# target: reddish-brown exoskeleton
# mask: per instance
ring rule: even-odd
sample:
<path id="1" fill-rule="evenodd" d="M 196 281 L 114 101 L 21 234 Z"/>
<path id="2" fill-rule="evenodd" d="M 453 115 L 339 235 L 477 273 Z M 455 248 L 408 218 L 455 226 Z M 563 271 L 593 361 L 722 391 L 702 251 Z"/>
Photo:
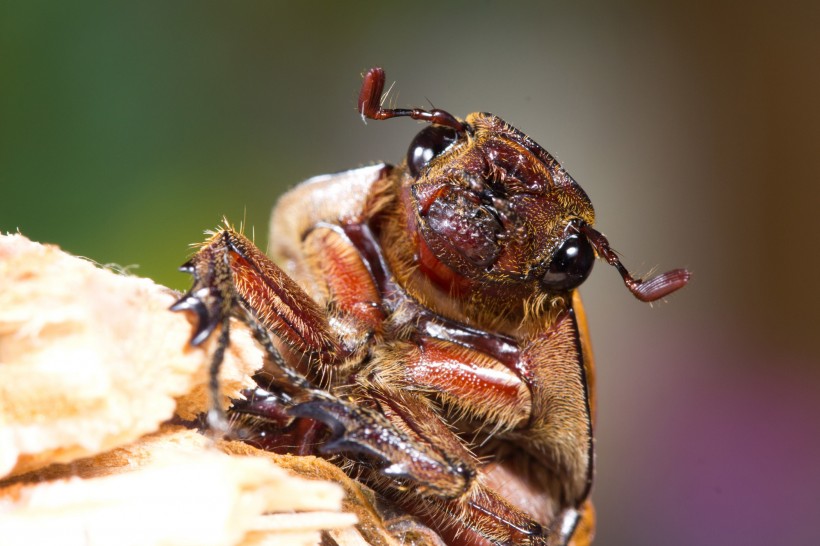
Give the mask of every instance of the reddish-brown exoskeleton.
<path id="1" fill-rule="evenodd" d="M 575 289 L 587 278 L 597 254 L 618 269 L 631 292 L 641 301 L 655 301 L 687 284 L 689 272 L 673 270 L 644 282 L 630 276 L 601 234 L 593 228 L 594 212 L 587 195 L 547 151 L 496 116 L 475 112 L 462 121 L 442 110 L 381 109 L 384 72 L 376 67 L 366 74 L 358 102 L 362 118 L 380 119 L 405 116 L 431 123 L 412 140 L 406 160 L 398 166 L 377 165 L 309 180 L 284 195 L 274 211 L 270 241 L 275 264 L 242 235 L 227 227 L 208 240 L 184 268 L 195 276 L 194 286 L 173 308 L 196 312 L 199 321 L 191 343 L 199 344 L 217 330 L 221 338 L 212 365 L 216 371 L 229 338 L 229 318 L 235 316 L 249 323 L 269 355 L 270 365 L 260 376 L 264 389 L 230 411 L 263 417 L 280 433 L 264 440 L 268 448 L 334 454 L 353 475 L 454 544 L 590 544 L 595 520 L 588 498 L 593 474 L 594 371 L 581 303 Z M 217 409 L 210 422 L 225 423 Z"/>

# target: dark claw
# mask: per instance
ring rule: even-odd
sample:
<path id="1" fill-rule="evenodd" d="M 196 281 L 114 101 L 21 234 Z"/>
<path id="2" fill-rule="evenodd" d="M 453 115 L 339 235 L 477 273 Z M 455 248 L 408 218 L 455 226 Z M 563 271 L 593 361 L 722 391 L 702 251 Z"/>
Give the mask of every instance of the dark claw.
<path id="1" fill-rule="evenodd" d="M 192 274 L 192 276 L 195 272 L 195 268 L 194 264 L 193 259 L 192 259 L 181 265 L 178 269 L 180 271 L 184 273 Z"/>
<path id="2" fill-rule="evenodd" d="M 220 304 L 221 298 L 218 288 L 214 283 L 212 268 L 208 267 L 203 270 L 207 273 L 203 277 L 203 271 L 198 271 L 196 261 L 198 255 L 179 267 L 180 271 L 191 274 L 194 278 L 193 287 L 175 303 L 170 307 L 170 311 L 190 311 L 196 314 L 197 323 L 189 343 L 193 346 L 198 346 L 208 339 L 225 317 L 220 311 Z"/>
<path id="3" fill-rule="evenodd" d="M 311 419 L 320 421 L 326 424 L 331 430 L 334 437 L 342 435 L 346 429 L 345 420 L 339 415 L 339 409 L 338 405 L 332 401 L 324 400 L 311 400 L 311 401 L 300 403 L 288 409 L 288 413 L 293 416 Z"/>
<path id="4" fill-rule="evenodd" d="M 298 404 L 287 411 L 290 415 L 317 420 L 328 426 L 331 431 L 331 440 L 323 445 L 320 450 L 326 453 L 344 452 L 349 453 L 360 453 L 377 457 L 391 464 L 391 453 L 408 449 L 411 444 L 410 439 L 397 429 L 380 413 L 361 406 L 355 406 L 337 398 L 329 398 L 327 394 L 317 391 L 312 391 L 317 395 L 315 399 Z"/>
<path id="5" fill-rule="evenodd" d="M 195 313 L 197 318 L 197 323 L 189 343 L 193 346 L 198 346 L 209 338 L 220 322 L 219 317 L 211 313 L 206 305 L 201 298 L 188 293 L 170 307 L 170 311 L 191 311 Z"/>
<path id="6" fill-rule="evenodd" d="M 440 455 L 411 439 L 382 414 L 367 407 L 354 405 L 342 399 L 334 398 L 320 391 L 312 391 L 314 398 L 290 408 L 288 413 L 293 416 L 312 419 L 326 424 L 331 429 L 331 439 L 320 447 L 322 453 L 358 453 L 374 457 L 387 464 L 381 471 L 390 477 L 411 479 L 429 489 L 434 489 L 428 482 L 429 476 L 446 477 L 457 483 L 455 489 L 469 482 L 470 473 L 456 466 Z M 450 485 L 449 479 L 445 485 Z"/>
<path id="7" fill-rule="evenodd" d="M 331 431 L 332 439 L 321 447 L 321 451 L 326 453 L 343 452 L 355 452 L 378 456 L 384 456 L 369 444 L 376 439 L 372 436 L 378 433 L 381 428 L 360 408 L 349 405 L 340 400 L 321 398 L 298 404 L 290 408 L 287 412 L 292 416 L 312 419 L 324 423 Z M 369 422 L 371 426 L 361 425 Z"/>

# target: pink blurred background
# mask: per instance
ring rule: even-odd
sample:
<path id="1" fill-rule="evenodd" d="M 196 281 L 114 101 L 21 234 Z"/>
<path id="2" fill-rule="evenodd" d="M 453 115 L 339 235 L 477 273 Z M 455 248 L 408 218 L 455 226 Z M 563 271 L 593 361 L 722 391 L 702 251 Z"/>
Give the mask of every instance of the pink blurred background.
<path id="1" fill-rule="evenodd" d="M 478 110 L 496 112 L 554 153 L 586 190 L 597 207 L 598 225 L 636 273 L 686 266 L 695 273 L 689 288 L 652 307 L 633 300 L 611 268 L 599 264 L 584 289 L 600 377 L 596 497 L 600 545 L 820 545 L 820 351 L 817 340 L 820 294 L 816 287 L 820 233 L 814 216 L 820 203 L 820 10 L 815 3 L 766 2 L 573 4 L 555 3 L 361 3 L 356 5 L 147 1 L 115 7 L 107 3 L 7 3 L 0 7 L 0 231 L 16 230 L 104 263 L 139 264 L 135 272 L 182 289 L 189 280 L 175 271 L 203 230 L 217 225 L 223 214 L 256 227 L 257 241 L 264 244 L 268 212 L 277 195 L 301 179 L 378 160 L 399 161 L 418 127 L 410 121 L 362 124 L 354 110 L 361 72 L 378 64 L 396 84 L 391 97 L 399 106 L 435 104 L 460 116 Z"/>

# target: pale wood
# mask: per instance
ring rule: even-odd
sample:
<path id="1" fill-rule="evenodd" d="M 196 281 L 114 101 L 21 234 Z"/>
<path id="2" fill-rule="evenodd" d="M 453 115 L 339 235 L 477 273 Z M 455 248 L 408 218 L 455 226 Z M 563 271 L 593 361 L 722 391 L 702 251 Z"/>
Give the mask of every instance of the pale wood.
<path id="1" fill-rule="evenodd" d="M 316 544 L 321 529 L 350 529 L 356 517 L 340 511 L 344 490 L 328 481 L 309 481 L 284 471 L 273 456 L 231 443 L 215 443 L 195 431 L 161 424 L 176 416 L 188 419 L 208 409 L 207 370 L 213 341 L 194 349 L 187 344 L 193 328 L 188 315 L 167 311 L 178 295 L 146 279 L 121 274 L 69 255 L 52 246 L 35 243 L 18 234 L 0 236 L 0 535 L 2 544 L 130 544 L 151 545 Z M 238 397 L 240 389 L 253 386 L 250 375 L 262 365 L 262 354 L 242 325 L 235 325 L 221 378 L 222 396 Z"/>

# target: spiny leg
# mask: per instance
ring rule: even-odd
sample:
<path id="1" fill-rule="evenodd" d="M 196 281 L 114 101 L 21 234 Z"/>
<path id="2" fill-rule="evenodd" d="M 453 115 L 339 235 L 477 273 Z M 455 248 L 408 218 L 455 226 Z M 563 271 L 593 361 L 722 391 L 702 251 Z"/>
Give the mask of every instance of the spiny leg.
<path id="1" fill-rule="evenodd" d="M 572 534 L 580 513 L 573 507 L 556 507 L 556 512 L 547 510 L 534 517 L 512 504 L 497 489 L 499 479 L 487 476 L 488 468 L 472 453 L 470 441 L 463 439 L 448 426 L 454 415 L 461 415 L 465 408 L 454 405 L 459 401 L 465 404 L 467 412 L 488 425 L 484 433 L 489 435 L 521 426 L 531 406 L 527 391 L 511 373 L 503 374 L 504 369 L 498 363 L 476 351 L 448 342 L 424 338 L 416 342 L 395 347 L 386 360 L 372 363 L 358 378 L 363 389 L 397 429 L 408 432 L 413 441 L 392 463 L 392 468 L 413 467 L 415 450 L 427 448 L 441 452 L 450 465 L 425 475 L 419 480 L 410 474 L 395 473 L 393 483 L 378 476 L 371 476 L 380 491 L 392 491 L 392 498 L 410 513 L 421 517 L 459 544 L 464 543 L 459 536 L 473 535 L 500 544 L 565 544 Z M 511 406 L 500 412 L 488 411 L 481 404 L 482 399 L 489 406 Z M 585 517 L 592 510 L 580 510 Z M 432 399 L 444 404 L 440 408 Z"/>
<path id="2" fill-rule="evenodd" d="M 343 400 L 312 402 L 297 406 L 290 412 L 327 422 L 339 439 L 326 446 L 332 451 L 376 454 L 391 464 L 379 471 L 359 459 L 356 469 L 364 479 L 407 511 L 443 533 L 455 544 L 481 543 L 534 545 L 563 544 L 566 538 L 563 514 L 545 525 L 512 504 L 485 482 L 479 460 L 471 453 L 466 444 L 444 421 L 435 408 L 425 397 L 409 394 L 410 388 L 371 380 L 362 386 L 367 397 L 345 405 Z M 376 403 L 379 411 L 363 415 L 367 402 Z M 377 421 L 368 421 L 371 414 Z M 441 462 L 431 464 L 434 459 Z"/>
<path id="3" fill-rule="evenodd" d="M 516 544 L 525 545 L 560 544 L 557 529 L 543 525 L 511 503 L 486 483 L 481 470 L 482 464 L 470 451 L 462 439 L 455 434 L 423 397 L 409 395 L 404 388 L 388 388 L 371 394 L 394 429 L 404 431 L 411 440 L 402 450 L 392 454 L 391 472 L 373 473 L 367 467 L 360 468 L 365 479 L 404 509 L 447 536 L 448 543 L 459 544 L 481 543 L 482 539 L 497 544 Z M 440 452 L 447 465 L 434 468 L 422 468 L 423 474 L 417 477 L 417 453 L 422 451 Z"/>
<path id="4" fill-rule="evenodd" d="M 419 441 L 409 429 L 397 426 L 395 421 L 385 415 L 378 409 L 369 407 L 360 399 L 338 397 L 321 391 L 311 391 L 311 400 L 296 405 L 287 411 L 291 415 L 323 422 L 331 430 L 331 438 L 319 450 L 324 453 L 362 454 L 381 463 L 380 473 L 391 478 L 409 479 L 418 487 L 435 488 L 440 484 L 447 486 L 447 491 L 440 491 L 441 494 L 459 494 L 470 480 L 470 471 L 435 446 Z M 438 479 L 445 475 L 446 480 Z"/>
<path id="5" fill-rule="evenodd" d="M 391 463 L 396 450 L 410 443 L 410 439 L 395 427 L 379 412 L 339 398 L 314 388 L 304 376 L 287 364 L 271 340 L 271 335 L 275 335 L 302 357 L 326 363 L 345 357 L 344 350 L 335 344 L 323 312 L 303 290 L 245 238 L 231 229 L 225 229 L 211 238 L 183 269 L 194 274 L 194 286 L 171 309 L 195 311 L 198 321 L 191 343 L 200 344 L 219 327 L 221 332 L 211 363 L 211 396 L 217 402 L 219 388 L 218 373 L 229 339 L 229 318 L 234 315 L 248 325 L 255 338 L 265 350 L 267 358 L 275 364 L 272 369 L 283 376 L 272 378 L 276 387 L 290 394 L 294 406 L 287 410 L 292 416 L 312 418 L 312 412 L 321 413 L 336 436 L 326 445 L 327 449 L 364 452 Z M 208 422 L 219 432 L 227 430 L 227 420 L 220 404 L 213 403 Z M 418 453 L 420 464 L 436 467 L 448 464 L 432 453 Z M 262 407 L 244 403 L 241 411 L 251 414 L 265 411 Z"/>
<path id="6" fill-rule="evenodd" d="M 192 311 L 198 319 L 190 343 L 199 346 L 219 328 L 220 333 L 210 364 L 209 390 L 212 398 L 208 418 L 211 429 L 222 435 L 229 433 L 228 421 L 220 403 L 218 374 L 230 339 L 230 317 L 235 316 L 248 325 L 255 338 L 262 346 L 267 356 L 283 373 L 293 388 L 311 388 L 306 379 L 286 363 L 272 341 L 270 335 L 276 335 L 295 351 L 307 358 L 330 360 L 339 357 L 339 348 L 333 341 L 325 316 L 317 304 L 293 281 L 241 234 L 228 227 L 217 233 L 203 244 L 194 257 L 180 269 L 194 275 L 193 287 L 170 308 L 175 311 Z"/>

